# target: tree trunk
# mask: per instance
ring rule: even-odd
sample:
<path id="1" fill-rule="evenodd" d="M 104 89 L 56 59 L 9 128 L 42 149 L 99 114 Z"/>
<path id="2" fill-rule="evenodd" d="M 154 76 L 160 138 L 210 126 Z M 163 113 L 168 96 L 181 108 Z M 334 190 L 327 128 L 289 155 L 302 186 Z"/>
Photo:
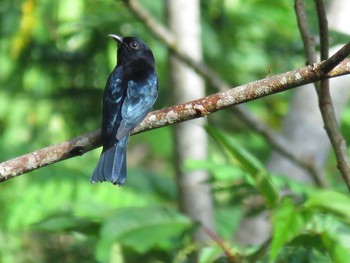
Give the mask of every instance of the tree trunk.
<path id="1" fill-rule="evenodd" d="M 194 220 L 207 227 L 213 229 L 214 224 L 213 222 L 211 190 L 210 186 L 206 183 L 209 174 L 205 171 L 186 171 L 184 168 L 187 161 L 192 160 L 205 160 L 207 157 L 207 136 L 203 127 L 206 119 L 202 118 L 197 120 L 175 125 L 173 131 L 175 144 L 175 166 L 178 189 L 180 209 Z M 168 0 L 167 4 L 168 12 L 169 26 L 174 35 L 177 40 L 178 47 L 185 51 L 194 59 L 198 61 L 202 59 L 199 4 L 199 0 Z M 170 60 L 171 76 L 174 104 L 182 103 L 191 100 L 205 96 L 205 87 L 203 79 L 187 66 L 171 55 Z M 194 236 L 194 240 L 201 242 L 208 238 L 200 227 Z"/>

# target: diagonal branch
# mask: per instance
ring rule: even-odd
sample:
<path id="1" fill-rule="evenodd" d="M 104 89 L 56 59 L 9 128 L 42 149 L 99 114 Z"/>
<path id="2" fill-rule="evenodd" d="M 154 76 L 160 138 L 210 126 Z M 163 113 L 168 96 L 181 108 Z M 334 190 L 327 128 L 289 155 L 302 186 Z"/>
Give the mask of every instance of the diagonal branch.
<path id="1" fill-rule="evenodd" d="M 145 24 L 153 35 L 163 42 L 171 52 L 190 67 L 196 71 L 200 75 L 211 85 L 221 91 L 227 90 L 231 87 L 217 75 L 212 69 L 208 67 L 203 63 L 194 60 L 185 52 L 178 47 L 175 38 L 171 32 L 164 26 L 156 21 L 153 16 L 149 13 L 135 0 L 124 0 L 128 8 L 133 12 L 135 16 Z"/>
<path id="2" fill-rule="evenodd" d="M 223 80 L 210 68 L 205 64 L 195 61 L 176 45 L 176 42 L 171 32 L 164 26 L 156 21 L 153 16 L 149 13 L 139 4 L 137 0 L 124 0 L 128 7 L 134 14 L 149 29 L 151 33 L 165 44 L 172 53 L 202 76 L 207 82 L 215 88 L 220 91 L 228 90 L 231 87 Z M 309 172 L 312 177 L 315 178 L 315 183 L 320 186 L 324 186 L 326 185 L 321 176 L 319 170 L 314 163 L 306 160 L 289 149 L 289 143 L 286 139 L 275 132 L 265 124 L 253 116 L 248 110 L 243 107 L 233 107 L 233 113 L 251 129 L 261 134 L 269 144 L 282 154 L 301 167 Z M 315 50 L 309 50 L 308 52 L 316 57 Z M 310 43 L 313 43 L 313 37 L 309 38 Z M 303 4 L 302 0 L 296 0 L 300 3 Z M 299 7 L 300 11 L 305 9 Z"/>
<path id="3" fill-rule="evenodd" d="M 345 45 L 333 55 L 329 58 L 323 61 L 320 65 L 320 69 L 323 73 L 327 73 L 330 71 L 339 64 L 339 62 L 344 60 L 350 53 L 350 43 L 348 43 Z"/>
<path id="4" fill-rule="evenodd" d="M 343 75 L 350 74 L 350 59 L 346 59 L 326 75 L 319 70 L 320 63 L 298 69 L 253 82 L 240 86 L 199 99 L 182 104 L 152 112 L 146 118 L 133 132 L 133 134 L 166 126 L 172 124 L 201 117 L 205 117 L 214 112 L 236 105 L 290 89 L 313 82 Z M 0 163 L 0 182 L 7 180 L 42 167 L 48 165 L 70 158 L 81 155 L 101 145 L 100 131 L 96 130 L 68 141 L 53 145 L 19 157 Z"/>

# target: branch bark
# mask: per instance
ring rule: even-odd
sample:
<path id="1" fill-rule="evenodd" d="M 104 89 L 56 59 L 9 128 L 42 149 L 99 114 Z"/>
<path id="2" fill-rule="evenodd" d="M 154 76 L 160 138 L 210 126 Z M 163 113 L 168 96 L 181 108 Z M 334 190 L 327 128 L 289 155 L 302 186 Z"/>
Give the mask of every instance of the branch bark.
<path id="1" fill-rule="evenodd" d="M 310 32 L 311 32 L 307 20 L 307 16 L 305 10 L 304 0 L 295 0 L 295 2 L 294 6 L 298 25 L 299 29 L 302 39 L 304 47 L 307 65 L 311 65 L 317 61 L 316 51 L 315 49 L 314 38 Z"/>
<path id="2" fill-rule="evenodd" d="M 317 91 L 319 100 L 319 105 L 325 125 L 325 129 L 333 147 L 337 161 L 337 166 L 350 192 L 350 160 L 345 139 L 341 133 L 339 125 L 337 121 L 332 99 L 329 88 L 329 80 L 327 79 L 321 81 L 320 87 Z M 321 60 L 325 60 L 329 58 L 329 46 L 328 23 L 324 6 L 323 0 L 316 0 L 319 28 L 319 32 L 321 43 Z M 321 65 L 321 69 L 324 73 L 331 69 L 333 65 L 332 62 L 337 59 L 337 56 L 333 56 L 332 60 L 328 60 L 328 63 Z M 347 50 L 350 46 L 345 45 L 341 50 Z"/>
<path id="3" fill-rule="evenodd" d="M 350 74 L 350 59 L 346 59 L 325 75 L 320 69 L 320 63 L 287 72 L 240 86 L 199 99 L 171 107 L 151 112 L 146 118 L 133 132 L 134 134 L 188 120 L 206 116 L 217 111 L 236 105 L 290 89 L 313 82 L 344 75 Z M 41 167 L 83 154 L 101 145 L 100 129 L 92 132 L 82 135 L 71 140 L 47 147 L 31 153 L 0 163 L 0 182 L 2 182 L 28 172 L 32 171 Z"/>

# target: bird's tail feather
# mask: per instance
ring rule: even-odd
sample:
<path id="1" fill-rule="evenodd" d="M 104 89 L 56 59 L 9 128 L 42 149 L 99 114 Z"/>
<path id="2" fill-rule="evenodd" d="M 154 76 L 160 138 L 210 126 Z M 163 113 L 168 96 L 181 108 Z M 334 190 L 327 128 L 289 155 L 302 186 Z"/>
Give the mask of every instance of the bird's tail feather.
<path id="1" fill-rule="evenodd" d="M 117 185 L 122 186 L 125 184 L 126 176 L 126 150 L 129 136 L 125 136 L 116 144 L 108 149 L 102 152 L 98 163 L 95 169 L 91 178 L 92 183 L 105 181 L 109 181 Z"/>

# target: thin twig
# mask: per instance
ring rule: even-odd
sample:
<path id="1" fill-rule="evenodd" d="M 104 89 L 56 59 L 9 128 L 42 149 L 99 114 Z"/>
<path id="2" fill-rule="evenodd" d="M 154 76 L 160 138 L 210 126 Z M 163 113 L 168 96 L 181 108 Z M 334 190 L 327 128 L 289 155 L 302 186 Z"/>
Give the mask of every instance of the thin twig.
<path id="1" fill-rule="evenodd" d="M 307 20 L 306 12 L 305 11 L 304 0 L 295 0 L 295 2 L 294 6 L 298 25 L 300 33 L 301 33 L 302 39 L 304 46 L 305 54 L 307 61 L 307 65 L 311 65 L 317 61 L 316 51 L 315 49 L 314 38 L 310 32 L 311 32 Z"/>
<path id="2" fill-rule="evenodd" d="M 346 59 L 328 73 L 324 74 L 318 69 L 320 64 L 305 67 L 243 85 L 196 100 L 157 111 L 151 112 L 146 118 L 133 132 L 133 134 L 153 129 L 188 120 L 206 116 L 217 111 L 236 105 L 290 89 L 303 85 L 324 79 L 350 74 L 350 59 Z M 47 147 L 31 153 L 0 163 L 0 182 L 7 180 L 50 164 L 58 162 L 62 160 L 81 155 L 101 145 L 100 132 L 101 131 L 97 130 L 68 141 Z"/>
<path id="3" fill-rule="evenodd" d="M 319 105 L 325 128 L 334 150 L 337 161 L 337 165 L 348 188 L 350 191 L 350 161 L 347 153 L 347 149 L 345 141 L 340 131 L 329 90 L 329 80 L 322 80 L 321 83 L 315 83 Z M 315 0 L 317 9 L 318 18 L 321 49 L 321 59 L 325 61 L 320 64 L 320 69 L 324 74 L 335 66 L 337 61 L 340 61 L 350 54 L 345 52 L 350 52 L 350 47 L 349 43 L 346 45 L 333 56 L 329 60 L 328 57 L 329 48 L 328 31 L 328 25 L 323 0 Z M 295 0 L 296 14 L 299 28 L 306 52 L 306 61 L 311 64 L 316 63 L 316 56 L 306 50 L 315 50 L 314 43 L 308 41 L 311 37 L 311 32 L 310 32 L 304 6 L 303 0 Z"/>
<path id="4" fill-rule="evenodd" d="M 320 110 L 323 118 L 325 128 L 334 150 L 337 161 L 337 166 L 342 175 L 343 179 L 347 186 L 350 192 L 350 159 L 348 155 L 347 147 L 346 142 L 340 131 L 339 125 L 338 125 L 334 108 L 329 88 L 329 79 L 321 81 L 320 89 L 317 89 Z M 329 56 L 329 47 L 328 24 L 326 13 L 324 5 L 323 0 L 315 0 L 317 9 L 319 29 L 320 40 L 321 50 L 321 60 L 326 60 Z"/>
<path id="5" fill-rule="evenodd" d="M 320 83 L 315 83 L 321 114 L 324 122 L 326 131 L 334 149 L 338 164 L 339 169 L 347 186 L 350 191 L 350 178 L 347 174 L 350 172 L 348 164 L 349 165 L 345 141 L 340 133 L 335 114 L 329 90 L 329 80 L 325 80 Z M 316 63 L 316 56 L 306 50 L 315 50 L 314 43 L 308 41 L 311 37 L 311 36 L 305 11 L 303 0 L 296 0 L 296 12 L 298 23 L 306 52 L 306 61 L 311 64 Z M 316 0 L 317 11 L 318 15 L 321 46 L 321 59 L 325 59 L 328 58 L 328 35 L 327 20 L 323 2 L 322 0 Z M 334 66 L 337 61 L 345 58 L 348 54 L 348 45 L 345 45 L 335 56 L 321 64 L 321 71 L 326 72 Z"/>
<path id="6" fill-rule="evenodd" d="M 304 0 L 295 0 L 295 11 L 298 25 L 304 47 L 306 60 L 306 64 L 309 65 L 316 63 L 317 59 L 315 44 L 313 36 L 310 29 L 305 10 Z M 319 171 L 318 173 L 319 168 L 314 164 L 310 170 L 310 174 L 315 181 L 319 182 L 323 186 L 327 185 L 326 181 L 323 175 Z M 314 85 L 317 91 L 320 87 L 320 83 L 315 81 Z"/>
<path id="7" fill-rule="evenodd" d="M 320 45 L 321 61 L 325 60 L 329 58 L 329 44 L 328 27 L 328 23 L 326 15 L 326 13 L 324 5 L 323 0 L 315 0 L 318 18 L 319 31 L 320 41 Z"/>
<path id="8" fill-rule="evenodd" d="M 222 249 L 229 263 L 232 263 L 239 262 L 239 255 L 236 256 L 228 249 L 223 241 L 217 233 L 213 230 L 203 225 L 202 227 L 204 231 L 210 238 L 216 242 L 218 246 Z"/>

